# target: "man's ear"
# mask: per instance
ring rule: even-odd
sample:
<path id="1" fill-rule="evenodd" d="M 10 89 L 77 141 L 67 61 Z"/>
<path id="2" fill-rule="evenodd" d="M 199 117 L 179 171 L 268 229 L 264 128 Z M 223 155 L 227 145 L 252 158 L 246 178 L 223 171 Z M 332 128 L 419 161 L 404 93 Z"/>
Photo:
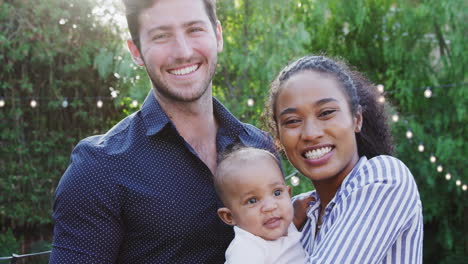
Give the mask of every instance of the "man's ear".
<path id="1" fill-rule="evenodd" d="M 128 38 L 127 43 L 128 48 L 133 60 L 136 64 L 140 66 L 144 66 L 144 62 L 142 58 L 139 50 L 135 43 L 130 38 L 129 40 Z"/>
<path id="2" fill-rule="evenodd" d="M 217 20 L 216 30 L 215 35 L 216 33 L 217 45 L 217 52 L 220 53 L 223 49 L 223 39 L 222 28 L 221 24 L 219 20 Z"/>
<path id="3" fill-rule="evenodd" d="M 219 208 L 217 212 L 221 220 L 227 224 L 232 226 L 237 225 L 232 217 L 232 215 L 231 210 L 225 207 L 221 207 L 223 208 Z"/>

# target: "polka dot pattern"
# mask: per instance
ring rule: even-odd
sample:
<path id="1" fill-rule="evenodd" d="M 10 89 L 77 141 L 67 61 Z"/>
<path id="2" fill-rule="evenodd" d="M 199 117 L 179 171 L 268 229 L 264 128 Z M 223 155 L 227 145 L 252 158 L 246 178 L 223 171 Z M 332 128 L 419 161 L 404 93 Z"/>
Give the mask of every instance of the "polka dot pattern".
<path id="1" fill-rule="evenodd" d="M 233 230 L 219 219 L 216 212 L 221 203 L 214 190 L 211 172 L 190 146 L 177 132 L 174 126 L 157 102 L 152 92 L 150 92 L 141 110 L 127 117 L 104 135 L 93 136 L 81 141 L 72 152 L 71 163 L 60 181 L 56 191 L 53 216 L 55 221 L 53 247 L 50 263 L 152 263 L 223 263 L 225 251 L 233 237 Z M 217 136 L 217 149 L 219 153 L 233 143 L 240 143 L 273 151 L 274 147 L 271 138 L 265 133 L 250 125 L 241 123 L 234 117 L 214 98 L 214 110 L 220 126 Z"/>

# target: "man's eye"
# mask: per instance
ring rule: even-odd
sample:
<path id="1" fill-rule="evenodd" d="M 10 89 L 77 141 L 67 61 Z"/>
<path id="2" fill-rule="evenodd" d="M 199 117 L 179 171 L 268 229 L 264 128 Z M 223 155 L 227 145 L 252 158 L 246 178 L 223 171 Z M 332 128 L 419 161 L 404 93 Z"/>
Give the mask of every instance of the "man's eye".
<path id="1" fill-rule="evenodd" d="M 255 198 L 251 198 L 246 202 L 249 204 L 255 204 L 257 201 L 257 199 Z"/>
<path id="2" fill-rule="evenodd" d="M 170 35 L 166 34 L 157 34 L 159 35 L 155 35 L 153 38 L 153 40 L 161 40 L 166 38 Z"/>
<path id="3" fill-rule="evenodd" d="M 195 28 L 192 28 L 188 31 L 190 32 L 193 33 L 191 32 L 196 32 L 203 31 L 203 29 L 198 27 L 193 27 Z"/>
<path id="4" fill-rule="evenodd" d="M 274 193 L 275 196 L 280 196 L 282 192 L 281 190 L 275 190 Z"/>

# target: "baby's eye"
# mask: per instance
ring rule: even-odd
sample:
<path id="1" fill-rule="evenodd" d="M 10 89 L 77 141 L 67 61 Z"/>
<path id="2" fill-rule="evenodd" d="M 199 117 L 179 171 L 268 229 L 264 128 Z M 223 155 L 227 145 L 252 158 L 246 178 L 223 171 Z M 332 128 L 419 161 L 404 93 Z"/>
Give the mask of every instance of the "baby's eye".
<path id="1" fill-rule="evenodd" d="M 257 201 L 257 199 L 255 198 L 251 198 L 246 202 L 249 204 L 255 204 Z"/>
<path id="2" fill-rule="evenodd" d="M 274 193 L 275 196 L 280 196 L 282 192 L 281 190 L 275 190 Z"/>

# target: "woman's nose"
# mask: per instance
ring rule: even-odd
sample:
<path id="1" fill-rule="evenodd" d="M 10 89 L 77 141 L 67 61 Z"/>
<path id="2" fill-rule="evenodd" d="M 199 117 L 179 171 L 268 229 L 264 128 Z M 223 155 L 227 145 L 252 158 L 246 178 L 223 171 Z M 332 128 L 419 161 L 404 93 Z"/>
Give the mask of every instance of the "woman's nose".
<path id="1" fill-rule="evenodd" d="M 304 140 L 314 140 L 323 136 L 323 129 L 319 122 L 315 120 L 305 120 L 304 123 L 303 128 L 301 132 L 301 138 Z"/>

